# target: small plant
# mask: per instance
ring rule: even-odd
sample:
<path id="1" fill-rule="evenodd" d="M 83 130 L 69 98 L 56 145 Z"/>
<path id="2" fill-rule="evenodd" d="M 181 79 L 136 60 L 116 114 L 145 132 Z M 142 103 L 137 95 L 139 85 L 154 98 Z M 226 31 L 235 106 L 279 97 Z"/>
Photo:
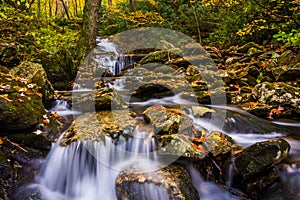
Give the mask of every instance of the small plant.
<path id="1" fill-rule="evenodd" d="M 277 41 L 283 42 L 286 47 L 296 46 L 300 47 L 300 30 L 296 30 L 294 29 L 289 33 L 287 33 L 283 31 L 276 33 L 278 34 L 273 35 L 273 37 L 277 39 Z"/>

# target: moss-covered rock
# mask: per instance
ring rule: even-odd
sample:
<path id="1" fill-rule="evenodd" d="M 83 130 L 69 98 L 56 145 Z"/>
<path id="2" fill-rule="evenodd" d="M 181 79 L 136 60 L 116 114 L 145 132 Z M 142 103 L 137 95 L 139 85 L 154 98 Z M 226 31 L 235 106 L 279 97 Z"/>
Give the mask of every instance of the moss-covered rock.
<path id="1" fill-rule="evenodd" d="M 116 187 L 117 199 L 122 200 L 138 200 L 143 199 L 152 200 L 163 199 L 186 200 L 198 200 L 199 198 L 198 192 L 196 190 L 193 186 L 186 169 L 182 166 L 174 164 L 156 171 L 147 173 L 145 172 L 141 172 L 134 167 L 123 171 L 120 173 L 116 180 Z M 151 188 L 151 193 L 147 191 Z"/>
<path id="2" fill-rule="evenodd" d="M 170 156 L 183 157 L 188 158 L 194 160 L 200 160 L 206 157 L 206 156 L 209 152 L 208 150 L 204 149 L 201 145 L 197 146 L 196 144 L 192 143 L 192 141 L 185 136 L 180 134 L 169 134 L 167 135 L 162 135 L 160 136 L 156 135 L 155 138 L 157 146 L 157 153 L 162 156 Z"/>
<path id="3" fill-rule="evenodd" d="M 19 78 L 14 79 L 11 75 L 1 73 L 0 76 L 0 123 L 1 131 L 19 131 L 33 128 L 43 120 L 43 114 L 45 114 L 45 109 L 42 103 L 41 97 L 38 94 L 37 87 L 35 90 L 35 86 L 31 84 L 26 84 L 27 82 L 26 80 L 18 79 Z"/>
<path id="4" fill-rule="evenodd" d="M 42 66 L 43 66 L 47 73 L 47 75 L 54 88 L 58 90 L 70 90 L 72 87 L 70 83 L 70 82 L 74 81 L 75 77 L 77 73 L 77 70 L 73 62 L 73 58 L 71 54 L 67 51 L 63 49 L 60 49 L 59 51 L 55 53 L 51 53 L 45 50 L 40 53 L 39 58 L 41 61 Z"/>
<path id="5" fill-rule="evenodd" d="M 259 45 L 253 42 L 250 42 L 242 46 L 237 48 L 236 51 L 242 53 L 246 53 L 248 52 L 250 48 L 255 48 L 260 50 L 264 48 Z"/>
<path id="6" fill-rule="evenodd" d="M 80 92 L 73 94 L 72 99 L 73 106 L 75 110 L 77 110 L 81 112 L 87 112 L 96 110 L 97 111 L 105 110 L 118 109 L 126 108 L 126 105 L 121 96 L 112 88 L 103 87 L 98 89 L 94 91 L 80 93 Z"/>
<path id="7" fill-rule="evenodd" d="M 253 145 L 247 148 L 238 154 L 234 155 L 233 185 L 243 190 L 244 192 L 254 194 L 258 194 L 268 187 L 275 183 L 278 178 L 278 174 L 275 169 L 274 166 L 280 162 L 287 157 L 290 149 L 289 143 L 282 139 L 278 139 L 274 140 L 270 140 L 265 142 L 260 142 Z"/>
<path id="8" fill-rule="evenodd" d="M 54 100 L 54 90 L 51 83 L 50 82 L 47 77 L 47 75 L 42 65 L 37 63 L 27 62 L 22 62 L 21 64 L 14 68 L 10 70 L 10 74 L 11 74 L 15 77 L 19 77 L 24 78 L 30 80 L 38 86 L 38 91 L 43 95 L 42 99 L 45 106 L 45 107 L 49 107 Z"/>
<path id="9" fill-rule="evenodd" d="M 70 127 L 66 130 L 62 139 L 60 143 L 63 147 L 73 142 L 84 140 L 91 140 L 100 141 L 106 136 L 112 137 L 114 139 L 118 139 L 119 136 L 122 135 L 125 137 L 131 133 L 135 128 L 138 123 L 138 121 L 134 119 L 135 115 L 133 112 L 129 112 L 126 110 L 116 110 L 112 111 L 102 111 L 95 113 L 86 113 L 80 116 L 73 121 Z"/>
<path id="10" fill-rule="evenodd" d="M 194 137 L 194 129 L 193 120 L 187 116 L 181 111 L 176 109 L 169 109 L 164 107 L 164 106 L 159 105 L 157 106 L 152 106 L 148 108 L 143 112 L 143 116 L 146 122 L 149 122 L 154 128 L 156 133 L 161 134 L 177 134 L 177 133 L 186 135 L 190 139 Z"/>
<path id="11" fill-rule="evenodd" d="M 180 53 L 181 55 L 182 53 L 180 49 L 170 49 L 172 50 L 167 50 L 155 51 L 148 54 L 138 63 L 142 65 L 144 64 L 151 63 L 164 63 L 169 60 L 180 57 Z"/>

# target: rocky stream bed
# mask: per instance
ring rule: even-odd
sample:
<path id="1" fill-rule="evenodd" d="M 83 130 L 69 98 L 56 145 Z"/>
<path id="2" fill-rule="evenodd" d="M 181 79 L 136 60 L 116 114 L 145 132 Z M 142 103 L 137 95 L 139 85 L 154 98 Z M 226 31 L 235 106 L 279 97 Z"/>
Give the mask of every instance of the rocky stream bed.
<path id="1" fill-rule="evenodd" d="M 196 183 L 193 170 L 201 174 L 204 180 L 216 184 L 221 191 L 227 191 L 230 199 L 300 199 L 299 176 L 300 159 L 299 138 L 300 96 L 299 92 L 300 54 L 294 49 L 274 49 L 260 46 L 254 43 L 249 43 L 243 46 L 222 50 L 212 47 L 205 47 L 198 57 L 182 57 L 179 49 L 169 49 L 170 45 L 165 42 L 160 44 L 160 48 L 144 56 L 117 75 L 113 75 L 110 71 L 101 69 L 94 63 L 79 68 L 76 83 L 82 88 L 91 88 L 91 90 L 67 91 L 53 91 L 54 82 L 50 82 L 47 77 L 52 77 L 51 70 L 44 70 L 44 65 L 28 62 L 23 62 L 9 71 L 2 66 L 0 76 L 0 199 L 43 199 L 37 190 L 25 189 L 36 177 L 40 177 L 39 171 L 51 147 L 51 143 L 56 142 L 61 134 L 58 145 L 63 149 L 81 148 L 85 142 L 102 143 L 109 141 L 115 145 L 125 145 L 136 137 L 135 133 L 149 133 L 140 137 L 144 140 L 154 141 L 155 145 L 151 147 L 152 154 L 162 159 L 169 158 L 173 161 L 151 173 L 138 170 L 137 165 L 122 169 L 115 179 L 115 191 L 117 199 L 155 199 L 142 193 L 147 187 L 156 192 L 162 187 L 166 193 L 159 193 L 161 198 L 178 199 L 206 199 L 200 194 L 205 185 Z M 73 109 L 82 113 L 68 116 L 59 116 L 59 110 L 50 110 L 55 99 L 67 101 L 69 105 L 68 109 Z M 238 138 L 241 134 L 265 138 L 247 145 L 242 144 Z M 89 156 L 86 168 L 98 167 L 96 159 Z M 192 45 L 187 45 L 182 48 L 187 52 L 200 50 Z M 212 59 L 217 70 L 207 70 L 211 64 Z M 274 123 L 273 120 L 278 120 L 299 123 Z M 169 50 L 164 49 L 162 44 L 167 45 Z"/>

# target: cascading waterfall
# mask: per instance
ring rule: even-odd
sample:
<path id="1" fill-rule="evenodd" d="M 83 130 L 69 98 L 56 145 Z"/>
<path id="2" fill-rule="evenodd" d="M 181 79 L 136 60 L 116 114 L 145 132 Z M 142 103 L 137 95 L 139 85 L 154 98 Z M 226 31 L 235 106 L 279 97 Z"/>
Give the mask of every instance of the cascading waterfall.
<path id="1" fill-rule="evenodd" d="M 115 75 L 120 73 L 123 69 L 133 64 L 134 60 L 132 55 L 127 56 L 123 55 L 120 55 L 120 53 L 117 45 L 109 40 L 110 39 L 105 39 L 98 37 L 97 36 L 97 41 L 98 43 L 96 47 L 99 51 L 96 52 L 99 52 L 95 54 L 95 60 L 98 64 L 99 66 L 110 71 Z M 103 56 L 103 52 L 109 52 L 109 55 Z"/>
<path id="2" fill-rule="evenodd" d="M 95 200 L 100 198 L 106 200 L 111 200 L 116 199 L 115 188 L 115 181 L 120 171 L 127 169 L 133 165 L 145 171 L 154 167 L 153 165 L 159 165 L 155 151 L 155 143 L 153 138 L 149 137 L 149 133 L 141 131 L 137 128 L 134 132 L 135 137 L 130 137 L 127 142 L 124 138 L 115 143 L 110 137 L 105 137 L 105 142 L 89 141 L 84 141 L 74 142 L 66 147 L 60 146 L 58 141 L 49 154 L 43 167 L 37 177 L 36 183 L 30 187 L 37 187 L 41 192 L 43 197 L 48 200 Z M 163 187 L 159 187 L 149 184 L 150 189 L 145 186 L 139 188 L 140 192 L 150 192 L 152 187 L 156 191 L 156 195 L 160 197 L 166 197 L 167 193 Z"/>

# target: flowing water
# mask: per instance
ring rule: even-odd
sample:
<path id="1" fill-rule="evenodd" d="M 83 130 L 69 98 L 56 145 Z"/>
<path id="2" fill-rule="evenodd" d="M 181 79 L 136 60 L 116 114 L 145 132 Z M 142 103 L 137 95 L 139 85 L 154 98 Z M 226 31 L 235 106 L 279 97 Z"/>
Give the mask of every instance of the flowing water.
<path id="1" fill-rule="evenodd" d="M 157 156 L 154 138 L 151 137 L 153 133 L 141 130 L 138 126 L 130 138 L 126 139 L 121 136 L 117 143 L 110 138 L 105 136 L 104 141 L 84 141 L 74 142 L 66 147 L 59 146 L 59 141 L 53 146 L 42 167 L 36 179 L 35 183 L 30 186 L 39 189 L 44 199 L 49 200 L 112 200 L 117 199 L 116 193 L 115 182 L 120 172 L 134 166 L 143 171 L 150 171 L 155 174 L 154 170 L 165 165 Z M 263 141 L 276 138 L 286 138 L 292 146 L 291 154 L 298 156 L 300 152 L 300 141 L 296 137 L 300 128 L 299 124 L 285 123 L 274 123 L 260 119 L 234 108 L 225 106 L 209 106 L 216 110 L 216 116 L 226 114 L 226 118 L 225 123 L 221 126 L 206 119 L 193 116 L 189 111 L 185 111 L 194 121 L 196 125 L 201 127 L 208 131 L 219 130 L 229 135 L 239 144 L 246 147 L 259 141 Z M 124 61 L 129 58 L 120 58 L 118 49 L 116 45 L 107 39 L 97 38 L 99 52 L 95 59 L 100 66 L 110 71 L 114 74 L 118 74 L 127 66 L 133 64 L 134 60 Z M 204 180 L 192 165 L 186 163 L 186 167 L 189 172 L 193 184 L 197 190 L 201 200 L 221 200 L 239 199 L 228 192 L 223 190 L 215 183 Z M 282 185 L 288 186 L 281 195 L 286 194 L 296 193 L 297 196 L 300 192 L 300 167 L 294 164 L 284 170 L 282 174 Z M 169 195 L 164 187 L 150 183 L 146 183 L 141 186 L 134 187 L 137 194 L 136 199 L 163 200 L 169 199 Z M 144 108 L 150 105 L 191 105 L 194 104 L 176 95 L 171 97 L 167 97 L 160 99 L 152 99 L 142 102 L 126 102 L 134 109 L 139 109 Z M 65 101 L 56 101 L 51 111 L 63 116 L 80 114 L 69 107 Z M 125 79 L 121 78 L 114 81 L 110 86 L 121 92 L 124 88 Z M 271 199 L 278 194 L 274 188 L 264 199 Z M 231 187 L 230 171 L 226 186 Z M 88 90 L 88 88 L 77 87 L 76 90 Z M 100 56 L 108 51 L 110 56 Z M 234 167 L 234 159 L 231 168 L 229 170 Z"/>

